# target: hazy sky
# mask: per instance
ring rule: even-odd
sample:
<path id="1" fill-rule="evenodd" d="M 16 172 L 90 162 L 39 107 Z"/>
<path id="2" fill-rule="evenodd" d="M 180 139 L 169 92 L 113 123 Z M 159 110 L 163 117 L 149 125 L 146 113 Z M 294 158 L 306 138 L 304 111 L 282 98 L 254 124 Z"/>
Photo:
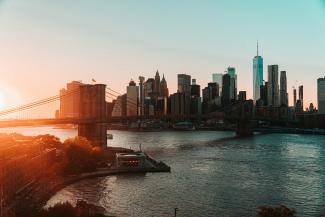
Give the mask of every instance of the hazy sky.
<path id="1" fill-rule="evenodd" d="M 131 78 L 138 80 L 138 76 L 152 77 L 157 69 L 166 76 L 170 92 L 176 91 L 177 73 L 191 74 L 203 88 L 211 79 L 211 73 L 222 72 L 229 66 L 236 67 L 238 75 L 238 90 L 248 90 L 248 96 L 252 97 L 252 59 L 256 53 L 256 40 L 260 42 L 260 53 L 264 59 L 264 79 L 267 77 L 266 69 L 268 64 L 279 64 L 280 70 L 287 70 L 289 99 L 292 105 L 292 85 L 304 84 L 305 93 L 305 106 L 311 101 L 316 103 L 316 78 L 325 76 L 325 1 L 320 0 L 168 0 L 5 0 L 0 1 L 0 107 L 27 102 L 57 94 L 67 81 L 78 80 L 89 82 L 93 78 L 120 92 L 125 92 L 125 87 Z"/>

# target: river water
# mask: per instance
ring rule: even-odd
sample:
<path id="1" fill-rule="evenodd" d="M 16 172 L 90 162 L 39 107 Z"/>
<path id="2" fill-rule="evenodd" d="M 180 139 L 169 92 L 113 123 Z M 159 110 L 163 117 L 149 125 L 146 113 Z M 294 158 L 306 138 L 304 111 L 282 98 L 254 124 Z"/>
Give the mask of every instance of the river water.
<path id="1" fill-rule="evenodd" d="M 116 216 L 173 216 L 174 208 L 178 208 L 178 216 L 256 216 L 260 205 L 278 205 L 282 204 L 296 209 L 298 216 L 318 216 L 325 211 L 325 136 L 276 134 L 262 135 L 242 139 L 236 138 L 233 132 L 198 131 L 192 132 L 142 132 L 110 131 L 114 136 L 114 140 L 108 140 L 108 145 L 137 149 L 139 144 L 142 143 L 142 148 L 158 160 L 162 160 L 173 168 L 171 173 L 149 173 L 141 175 L 117 175 L 80 181 L 61 190 L 48 201 L 48 207 L 59 202 L 69 201 L 74 203 L 79 199 L 104 207 L 108 214 Z M 15 131 L 30 135 L 50 133 L 63 139 L 77 135 L 76 130 L 71 130 L 45 127 L 43 128 L 29 128 L 1 129 L 2 132 L 11 132 Z"/>

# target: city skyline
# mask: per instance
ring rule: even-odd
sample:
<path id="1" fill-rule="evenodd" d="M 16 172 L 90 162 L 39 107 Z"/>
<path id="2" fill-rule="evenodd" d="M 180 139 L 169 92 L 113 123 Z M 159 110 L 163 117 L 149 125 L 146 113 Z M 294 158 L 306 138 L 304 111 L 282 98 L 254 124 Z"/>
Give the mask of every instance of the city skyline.
<path id="1" fill-rule="evenodd" d="M 247 90 L 247 98 L 253 98 L 252 59 L 256 53 L 256 39 L 260 42 L 260 54 L 264 60 L 264 78 L 267 78 L 267 65 L 279 64 L 279 71 L 287 71 L 289 105 L 292 105 L 292 86 L 304 85 L 304 107 L 308 106 L 311 101 L 317 108 L 317 79 L 324 76 L 325 67 L 323 63 L 325 42 L 321 39 L 325 34 L 324 18 L 325 12 L 322 1 L 307 2 L 303 1 L 289 1 L 285 3 L 276 1 L 262 5 L 238 3 L 236 10 L 231 7 L 234 1 L 207 1 L 199 5 L 193 1 L 175 3 L 168 1 L 163 3 L 145 1 L 141 4 L 96 1 L 95 3 L 80 2 L 78 6 L 60 0 L 54 4 L 47 1 L 37 4 L 8 0 L 0 2 L 0 25 L 4 32 L 0 37 L 0 54 L 2 59 L 0 63 L 0 108 L 24 103 L 55 94 L 67 81 L 78 80 L 88 83 L 92 78 L 111 87 L 119 92 L 123 92 L 130 79 L 137 80 L 139 74 L 147 78 L 158 69 L 166 78 L 171 93 L 176 92 L 177 86 L 177 74 L 186 73 L 197 79 L 197 83 L 203 86 L 212 81 L 212 73 L 222 73 L 229 66 L 235 67 L 238 78 L 238 90 Z M 268 18 L 270 14 L 267 9 L 277 10 L 277 17 Z M 289 11 L 282 4 L 295 4 L 295 8 Z M 60 12 L 60 18 L 52 11 L 56 10 Z M 240 18 L 243 26 L 238 25 Z M 233 24 L 237 28 L 230 28 Z M 117 14 L 114 10 L 122 12 Z M 257 10 L 256 14 L 250 13 Z M 30 80 L 27 84 L 26 77 Z"/>

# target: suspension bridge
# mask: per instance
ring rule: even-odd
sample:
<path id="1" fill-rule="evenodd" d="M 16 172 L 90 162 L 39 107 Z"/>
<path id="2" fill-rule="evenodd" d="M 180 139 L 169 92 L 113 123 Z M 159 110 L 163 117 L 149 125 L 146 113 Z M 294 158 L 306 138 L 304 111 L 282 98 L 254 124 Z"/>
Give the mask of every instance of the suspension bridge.
<path id="1" fill-rule="evenodd" d="M 61 94 L 52 96 L 22 105 L 8 108 L 0 111 L 0 128 L 8 127 L 31 126 L 57 125 L 64 124 L 73 124 L 78 126 L 78 136 L 85 137 L 95 145 L 102 146 L 107 146 L 107 125 L 114 122 L 129 121 L 134 121 L 149 118 L 146 116 L 131 116 L 109 117 L 107 114 L 107 101 L 111 99 L 114 100 L 122 94 L 108 87 L 104 84 L 85 84 L 74 90 L 68 90 Z M 253 106 L 253 102 L 249 100 L 242 102 L 234 102 L 209 114 L 203 115 L 189 115 L 177 116 L 168 114 L 150 117 L 168 121 L 179 118 L 188 119 L 208 119 L 231 120 L 237 124 L 237 135 L 247 135 L 251 134 L 252 128 L 250 124 L 251 120 L 264 120 L 266 119 L 254 117 Z M 74 95 L 79 94 L 79 113 L 77 117 L 70 118 L 64 117 L 55 118 L 53 113 L 52 117 L 35 118 L 35 115 L 31 118 L 24 118 L 23 112 L 28 112 L 32 114 L 37 114 L 39 108 L 45 108 L 55 103 L 59 103 L 62 98 Z M 139 104 L 131 99 L 126 97 L 127 105 L 138 109 Z M 17 118 L 12 118 L 15 114 L 19 114 Z"/>

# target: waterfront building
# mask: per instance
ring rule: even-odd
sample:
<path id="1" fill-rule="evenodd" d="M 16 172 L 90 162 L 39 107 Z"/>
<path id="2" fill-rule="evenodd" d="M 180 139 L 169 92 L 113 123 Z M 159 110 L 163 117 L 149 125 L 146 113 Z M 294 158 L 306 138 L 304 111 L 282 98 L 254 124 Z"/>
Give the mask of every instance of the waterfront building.
<path id="1" fill-rule="evenodd" d="M 231 78 L 229 74 L 225 74 L 223 75 L 222 86 L 222 91 L 221 102 L 222 106 L 228 105 L 230 102 L 230 82 Z"/>
<path id="2" fill-rule="evenodd" d="M 246 101 L 246 91 L 239 91 L 238 98 L 239 101 Z"/>
<path id="3" fill-rule="evenodd" d="M 185 93 L 189 95 L 190 95 L 191 89 L 191 76 L 186 74 L 178 74 L 178 92 L 181 93 Z"/>
<path id="4" fill-rule="evenodd" d="M 138 98 L 139 90 L 136 84 L 132 79 L 129 83 L 129 86 L 127 86 L 127 103 L 126 101 L 127 107 L 127 116 L 137 116 L 138 112 Z"/>
<path id="5" fill-rule="evenodd" d="M 303 108 L 304 105 L 303 102 L 303 85 L 300 85 L 299 88 L 299 99 L 301 102 L 301 106 L 303 111 L 304 106 Z"/>
<path id="6" fill-rule="evenodd" d="M 323 78 L 318 78 L 317 81 L 317 94 L 318 110 L 318 114 L 325 114 L 325 77 Z"/>
<path id="7" fill-rule="evenodd" d="M 280 74 L 280 105 L 288 106 L 288 99 L 287 86 L 287 82 L 286 71 L 281 71 Z"/>
<path id="8" fill-rule="evenodd" d="M 227 72 L 230 77 L 230 87 L 229 92 L 230 96 L 230 100 L 236 100 L 237 96 L 237 80 L 236 69 L 233 67 L 228 67 L 227 70 Z"/>
<path id="9" fill-rule="evenodd" d="M 268 68 L 268 105 L 271 106 L 279 106 L 279 93 L 278 70 L 278 65 L 269 65 Z"/>
<path id="10" fill-rule="evenodd" d="M 145 167 L 146 156 L 145 155 L 143 152 L 134 152 L 132 153 L 116 153 L 116 159 L 115 157 L 116 163 L 115 162 L 116 166 L 119 169 L 127 169 L 131 168 L 136 169 L 144 169 Z"/>
<path id="11" fill-rule="evenodd" d="M 219 88 L 219 95 L 221 95 L 222 89 L 222 81 L 223 73 L 213 73 L 212 76 L 212 81 L 218 84 Z"/>
<path id="12" fill-rule="evenodd" d="M 261 98 L 260 93 L 260 88 L 263 84 L 263 58 L 260 56 L 259 55 L 258 42 L 257 44 L 257 55 L 254 57 L 253 62 L 253 98 L 254 102 Z"/>
<path id="13" fill-rule="evenodd" d="M 171 95 L 170 96 L 171 111 L 171 115 L 189 115 L 190 113 L 190 95 L 183 93 L 178 92 Z"/>
<path id="14" fill-rule="evenodd" d="M 80 86 L 84 84 L 80 81 L 74 81 L 67 83 L 66 88 L 67 89 L 64 88 L 60 90 L 60 106 L 59 117 L 62 118 L 77 118 L 79 117 L 80 97 Z"/>

